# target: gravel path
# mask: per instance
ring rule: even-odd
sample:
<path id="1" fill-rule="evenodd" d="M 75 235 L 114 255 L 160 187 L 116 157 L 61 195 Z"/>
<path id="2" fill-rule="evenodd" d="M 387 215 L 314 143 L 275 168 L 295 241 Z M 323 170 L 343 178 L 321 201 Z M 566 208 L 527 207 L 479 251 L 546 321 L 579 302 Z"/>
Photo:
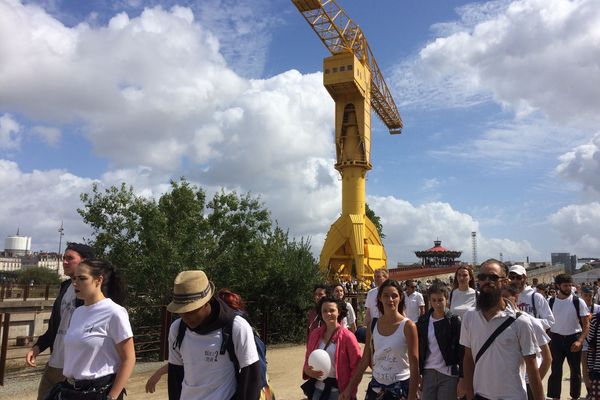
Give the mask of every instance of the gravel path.
<path id="1" fill-rule="evenodd" d="M 299 400 L 304 398 L 299 387 L 302 383 L 301 371 L 304 359 L 305 345 L 285 345 L 283 346 L 269 346 L 267 354 L 269 378 L 278 400 Z M 160 381 L 154 394 L 145 394 L 145 386 L 147 379 L 163 364 L 158 362 L 150 362 L 148 363 L 138 363 L 132 376 L 127 385 L 129 395 L 126 400 L 168 400 L 165 377 Z M 21 374 L 19 376 L 9 375 L 5 380 L 5 386 L 0 387 L 0 400 L 36 400 L 38 383 L 41 372 L 41 367 L 25 375 Z M 568 367 L 565 363 L 561 398 L 569 399 Z M 362 399 L 371 375 L 367 372 L 363 378 L 358 393 L 358 398 Z M 585 396 L 586 391 L 583 386 L 581 395 Z M 546 389 L 547 376 L 543 383 Z"/>

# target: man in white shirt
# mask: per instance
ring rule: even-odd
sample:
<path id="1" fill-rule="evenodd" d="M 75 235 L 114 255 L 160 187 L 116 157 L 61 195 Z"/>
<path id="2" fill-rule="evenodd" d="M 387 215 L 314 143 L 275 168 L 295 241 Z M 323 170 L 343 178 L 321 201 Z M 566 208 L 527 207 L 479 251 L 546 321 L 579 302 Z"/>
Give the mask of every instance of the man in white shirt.
<path id="1" fill-rule="evenodd" d="M 460 343 L 465 347 L 463 364 L 464 374 L 464 387 L 468 400 L 483 398 L 494 400 L 527 400 L 527 393 L 523 370 L 526 369 L 534 400 L 544 400 L 543 388 L 536 362 L 536 353 L 540 350 L 537 345 L 531 320 L 527 318 L 520 318 L 511 307 L 508 307 L 501 295 L 501 289 L 507 280 L 507 267 L 501 262 L 493 258 L 484 262 L 477 277 L 480 289 L 480 293 L 477 299 L 477 308 L 465 312 L 461 327 Z M 507 323 L 511 322 L 495 339 L 487 349 L 480 353 L 484 344 L 502 324 Z"/>
<path id="2" fill-rule="evenodd" d="M 570 396 L 574 399 L 579 399 L 581 392 L 581 354 L 583 343 L 588 334 L 589 326 L 589 311 L 583 299 L 574 296 L 571 291 L 573 281 L 569 274 L 560 274 L 555 277 L 555 283 L 558 289 L 556 297 L 550 300 L 550 307 L 555 317 L 556 322 L 550 329 L 552 362 L 551 373 L 548 380 L 548 397 L 555 399 L 560 399 L 561 389 L 563 364 L 566 357 L 570 370 Z"/>
<path id="3" fill-rule="evenodd" d="M 516 304 L 520 310 L 535 318 L 539 319 L 545 330 L 549 329 L 554 323 L 555 319 L 547 301 L 543 295 L 536 292 L 535 288 L 527 285 L 527 280 L 526 269 L 520 265 L 514 265 L 509 268 L 508 277 L 512 285 L 518 289 L 519 291 Z"/>
<path id="4" fill-rule="evenodd" d="M 388 271 L 384 268 L 379 268 L 374 271 L 374 281 L 376 286 L 368 291 L 365 303 L 366 314 L 365 319 L 365 324 L 367 328 L 367 331 L 370 331 L 371 325 L 379 316 L 379 311 L 377 305 L 377 294 L 379 286 L 386 280 L 388 279 Z"/>
<path id="5" fill-rule="evenodd" d="M 69 278 L 61 283 L 59 293 L 54 302 L 50 318 L 46 332 L 40 336 L 32 348 L 26 355 L 26 361 L 29 366 L 36 367 L 36 357 L 46 349 L 50 348 L 51 354 L 42 375 L 38 389 L 38 400 L 43 400 L 54 385 L 67 379 L 63 376 L 64 358 L 64 337 L 69 326 L 71 317 L 75 309 L 84 302 L 77 300 L 75 294 L 71 279 L 74 275 L 77 267 L 83 260 L 94 258 L 94 251 L 90 246 L 80 243 L 69 242 L 63 256 L 63 272 Z"/>
<path id="6" fill-rule="evenodd" d="M 173 300 L 167 307 L 168 311 L 182 316 L 171 324 L 169 336 L 168 390 L 170 400 L 198 400 L 259 399 L 262 384 L 260 364 L 252 329 L 246 320 L 214 295 L 214 285 L 208 279 L 202 270 L 182 271 L 175 279 Z"/>
<path id="7" fill-rule="evenodd" d="M 417 322 L 418 318 L 425 313 L 425 303 L 422 294 L 416 291 L 417 283 L 413 280 L 407 280 L 405 284 L 406 285 L 405 296 L 405 314 L 408 318 L 414 322 Z"/>

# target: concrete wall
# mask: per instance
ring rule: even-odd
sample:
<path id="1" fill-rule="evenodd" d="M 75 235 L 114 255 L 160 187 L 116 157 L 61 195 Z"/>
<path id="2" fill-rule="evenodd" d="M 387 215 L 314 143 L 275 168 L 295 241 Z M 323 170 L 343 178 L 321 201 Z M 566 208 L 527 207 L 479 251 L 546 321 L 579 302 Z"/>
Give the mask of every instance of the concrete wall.
<path id="1" fill-rule="evenodd" d="M 15 345 L 17 336 L 31 336 L 38 337 L 46 331 L 51 312 L 52 300 L 47 301 L 40 301 L 0 302 L 0 313 L 10 313 L 9 338 L 9 345 Z M 0 338 L 4 334 L 3 329 L 4 322 L 0 328 Z M 6 314 L 3 314 L 3 322 L 5 317 Z"/>

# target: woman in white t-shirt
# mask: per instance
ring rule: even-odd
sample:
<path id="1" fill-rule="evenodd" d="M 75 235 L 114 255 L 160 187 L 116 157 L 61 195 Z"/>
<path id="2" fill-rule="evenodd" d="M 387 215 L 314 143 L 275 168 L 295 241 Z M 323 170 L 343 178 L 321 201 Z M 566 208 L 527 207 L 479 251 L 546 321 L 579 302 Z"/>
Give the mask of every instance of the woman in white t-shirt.
<path id="1" fill-rule="evenodd" d="M 453 283 L 453 289 L 450 294 L 449 299 L 449 308 L 451 313 L 457 315 L 461 318 L 468 309 L 475 307 L 477 294 L 475 287 L 475 280 L 473 272 L 470 266 L 460 266 L 455 273 Z"/>
<path id="2" fill-rule="evenodd" d="M 409 319 L 402 315 L 404 296 L 403 292 L 397 281 L 388 279 L 378 288 L 377 304 L 380 316 L 373 330 L 371 342 L 365 346 L 361 360 L 354 373 L 348 386 L 341 396 L 341 400 L 351 399 L 351 391 L 358 386 L 367 367 L 372 361 L 372 378 L 368 386 L 366 400 L 373 400 L 379 398 L 416 400 L 419 378 L 418 351 L 418 336 L 415 324 Z"/>
<path id="3" fill-rule="evenodd" d="M 332 288 L 332 294 L 334 298 L 341 300 L 345 302 L 347 311 L 347 314 L 342 321 L 341 324 L 344 328 L 346 328 L 352 332 L 355 332 L 357 328 L 356 323 L 356 315 L 353 307 L 350 302 L 344 301 L 345 292 L 343 285 L 341 283 L 335 284 Z"/>
<path id="4" fill-rule="evenodd" d="M 135 355 L 132 331 L 127 312 L 121 305 L 125 296 L 125 289 L 118 270 L 107 261 L 92 259 L 83 262 L 78 266 L 73 279 L 73 285 L 77 298 L 83 300 L 84 305 L 76 309 L 72 315 L 71 322 L 64 339 L 65 345 L 64 369 L 63 374 L 67 377 L 67 381 L 62 383 L 63 398 L 74 399 L 84 399 L 90 391 L 104 393 L 107 400 L 123 399 L 124 387 L 132 372 L 135 364 Z"/>

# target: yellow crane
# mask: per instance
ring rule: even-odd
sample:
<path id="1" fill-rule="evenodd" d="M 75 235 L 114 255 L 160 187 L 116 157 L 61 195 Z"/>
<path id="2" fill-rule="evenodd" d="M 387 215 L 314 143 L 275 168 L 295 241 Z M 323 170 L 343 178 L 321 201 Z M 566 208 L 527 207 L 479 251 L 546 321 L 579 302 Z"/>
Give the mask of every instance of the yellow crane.
<path id="1" fill-rule="evenodd" d="M 371 279 L 376 268 L 386 267 L 387 257 L 380 237 L 374 224 L 365 214 L 365 175 L 372 167 L 370 156 L 371 132 L 371 106 L 392 134 L 400 133 L 403 125 L 395 103 L 363 33 L 359 27 L 334 0 L 291 0 L 333 56 L 324 59 L 323 75 L 324 85 L 335 102 L 335 120 L 336 168 L 342 176 L 342 215 L 331 225 L 320 255 L 320 268 L 329 276 L 337 275 L 347 277 L 353 276 L 353 269 L 358 280 Z"/>

